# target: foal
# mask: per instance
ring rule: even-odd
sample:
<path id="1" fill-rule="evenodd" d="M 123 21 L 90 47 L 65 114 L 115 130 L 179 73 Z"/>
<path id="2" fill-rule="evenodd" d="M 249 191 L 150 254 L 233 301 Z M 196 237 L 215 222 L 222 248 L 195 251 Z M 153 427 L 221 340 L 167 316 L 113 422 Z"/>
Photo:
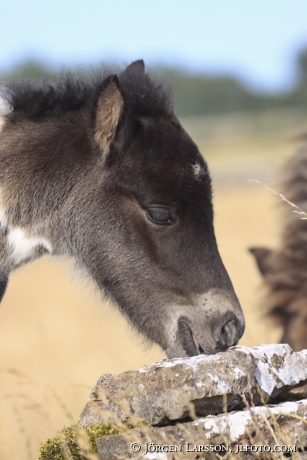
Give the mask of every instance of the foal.
<path id="1" fill-rule="evenodd" d="M 90 82 L 64 77 L 57 86 L 46 85 L 38 87 L 22 84 L 9 85 L 1 88 L 0 105 L 0 286 L 2 298 L 11 271 L 47 253 L 72 257 L 115 302 L 134 326 L 150 340 L 160 345 L 169 358 L 215 353 L 236 344 L 243 333 L 244 319 L 241 308 L 219 254 L 214 233 L 211 181 L 207 166 L 194 143 L 182 127 L 174 114 L 171 95 L 165 86 L 151 78 L 145 71 L 143 61 L 136 61 L 119 74 L 100 74 Z"/>

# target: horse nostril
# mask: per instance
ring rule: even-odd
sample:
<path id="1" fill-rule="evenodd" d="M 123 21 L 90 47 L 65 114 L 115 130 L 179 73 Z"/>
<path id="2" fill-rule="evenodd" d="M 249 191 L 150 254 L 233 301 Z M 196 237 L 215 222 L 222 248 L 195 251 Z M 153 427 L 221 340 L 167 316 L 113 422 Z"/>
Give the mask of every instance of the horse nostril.
<path id="1" fill-rule="evenodd" d="M 234 320 L 230 320 L 223 325 L 221 329 L 221 341 L 223 348 L 228 348 L 237 344 L 238 340 L 237 328 L 236 327 L 235 322 Z"/>

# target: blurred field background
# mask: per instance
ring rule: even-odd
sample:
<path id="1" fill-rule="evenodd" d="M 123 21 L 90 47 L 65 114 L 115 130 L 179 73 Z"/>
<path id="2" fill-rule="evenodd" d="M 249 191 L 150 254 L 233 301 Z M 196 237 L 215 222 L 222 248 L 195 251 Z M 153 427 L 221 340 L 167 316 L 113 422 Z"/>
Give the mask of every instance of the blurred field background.
<path id="1" fill-rule="evenodd" d="M 264 187 L 250 180 L 260 181 L 278 190 L 278 169 L 297 147 L 293 138 L 307 129 L 307 18 L 305 1 L 297 0 L 293 3 L 261 0 L 255 6 L 243 1 L 209 3 L 202 0 L 141 2 L 136 0 L 103 3 L 99 0 L 88 0 L 85 5 L 77 7 L 71 0 L 43 3 L 36 0 L 7 2 L 1 3 L 0 54 L 0 82 L 23 79 L 34 81 L 51 80 L 62 67 L 71 69 L 72 73 L 86 72 L 90 66 L 96 68 L 101 61 L 112 65 L 143 58 L 152 71 L 164 76 L 174 85 L 176 114 L 197 144 L 208 163 L 213 179 L 216 234 L 221 255 L 246 315 L 246 331 L 240 343 L 247 346 L 279 341 L 280 332 L 264 318 L 261 303 L 264 294 L 255 264 L 247 249 L 254 245 L 277 246 L 279 236 L 279 198 Z M 7 292 L 0 306 L 0 460 L 34 460 L 38 458 L 38 444 L 55 435 L 57 430 L 76 422 L 92 388 L 103 373 L 120 373 L 165 358 L 164 354 L 155 346 L 148 348 L 116 310 L 94 290 L 90 283 L 73 270 L 73 261 L 55 261 L 46 257 L 11 274 Z"/>

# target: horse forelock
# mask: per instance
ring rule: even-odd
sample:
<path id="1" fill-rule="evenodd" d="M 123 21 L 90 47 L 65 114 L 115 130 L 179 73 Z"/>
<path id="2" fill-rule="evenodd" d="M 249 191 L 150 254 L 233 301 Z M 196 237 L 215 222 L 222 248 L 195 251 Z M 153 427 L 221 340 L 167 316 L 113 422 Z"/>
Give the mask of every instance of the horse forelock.
<path id="1" fill-rule="evenodd" d="M 78 77 L 68 73 L 64 73 L 53 83 L 44 82 L 40 85 L 28 83 L 13 83 L 6 87 L 0 88 L 0 116 L 2 112 L 11 113 L 13 106 L 15 112 L 23 114 L 26 118 L 31 119 L 46 115 L 57 115 L 84 108 L 95 109 L 98 95 L 103 84 L 112 73 L 108 70 L 93 72 L 85 78 Z M 169 86 L 158 79 L 150 76 L 141 69 L 132 69 L 128 68 L 118 73 L 120 88 L 124 96 L 128 115 L 133 116 L 145 116 L 168 115 L 173 111 L 172 93 Z"/>

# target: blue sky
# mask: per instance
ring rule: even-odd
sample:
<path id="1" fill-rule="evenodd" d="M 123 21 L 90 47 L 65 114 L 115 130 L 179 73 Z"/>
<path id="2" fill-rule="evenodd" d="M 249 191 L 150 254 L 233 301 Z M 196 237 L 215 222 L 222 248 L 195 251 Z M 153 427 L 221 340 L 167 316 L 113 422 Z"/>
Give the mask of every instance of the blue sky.
<path id="1" fill-rule="evenodd" d="M 69 0 L 0 0 L 0 73 L 29 58 L 33 58 L 56 67 L 76 65 L 94 65 L 106 60 L 124 63 L 143 57 L 148 65 L 161 64 L 173 65 L 199 72 L 206 71 L 212 74 L 229 71 L 239 76 L 251 86 L 258 89 L 277 90 L 291 86 L 294 78 L 294 57 L 298 49 L 307 44 L 307 0 L 260 0 L 256 1 L 238 0 L 107 0 L 88 0 L 81 2 Z"/>

